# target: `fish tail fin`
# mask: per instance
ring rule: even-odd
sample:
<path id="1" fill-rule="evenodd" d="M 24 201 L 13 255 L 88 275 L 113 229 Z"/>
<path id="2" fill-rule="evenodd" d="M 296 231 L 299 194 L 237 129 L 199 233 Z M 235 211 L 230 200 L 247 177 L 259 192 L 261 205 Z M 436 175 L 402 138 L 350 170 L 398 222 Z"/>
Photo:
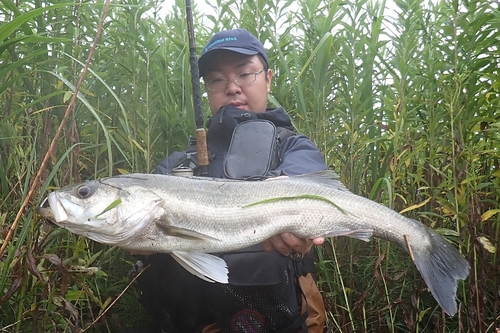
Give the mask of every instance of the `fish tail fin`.
<path id="1" fill-rule="evenodd" d="M 423 278 L 437 302 L 448 315 L 453 316 L 457 311 L 456 293 L 458 280 L 463 280 L 469 275 L 470 266 L 468 262 L 460 252 L 456 248 L 443 238 L 430 229 L 426 229 L 430 240 L 430 246 L 424 250 L 419 251 L 418 248 L 413 248 L 408 240 L 407 245 L 415 263 Z"/>

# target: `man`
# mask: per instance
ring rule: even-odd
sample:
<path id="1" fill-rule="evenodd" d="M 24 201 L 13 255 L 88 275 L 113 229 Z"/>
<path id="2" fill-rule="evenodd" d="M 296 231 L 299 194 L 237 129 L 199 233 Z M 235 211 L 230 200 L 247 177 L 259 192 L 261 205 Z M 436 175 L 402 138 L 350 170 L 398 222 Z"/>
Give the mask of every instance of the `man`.
<path id="1" fill-rule="evenodd" d="M 326 317 L 323 302 L 312 275 L 313 265 L 310 256 L 304 256 L 314 244 L 321 244 L 324 239 L 307 240 L 285 232 L 249 249 L 219 255 L 227 262 L 229 271 L 229 284 L 215 284 L 206 282 L 188 273 L 167 255 L 155 255 L 144 258 L 143 264 L 150 267 L 137 279 L 143 292 L 141 302 L 164 332 L 243 333 L 299 332 L 322 333 Z M 320 152 L 307 137 L 295 134 L 289 117 L 282 108 L 267 109 L 267 97 L 270 92 L 273 74 L 269 67 L 267 54 L 261 42 L 246 30 L 238 29 L 219 32 L 212 37 L 204 49 L 198 63 L 200 74 L 203 78 L 212 115 L 208 122 L 207 140 L 210 159 L 207 176 L 221 178 L 250 179 L 263 179 L 275 176 L 303 174 L 327 169 Z M 175 167 L 191 165 L 197 161 L 185 152 L 175 152 L 158 165 L 156 173 L 169 174 Z M 259 151 L 249 159 L 246 151 Z"/>

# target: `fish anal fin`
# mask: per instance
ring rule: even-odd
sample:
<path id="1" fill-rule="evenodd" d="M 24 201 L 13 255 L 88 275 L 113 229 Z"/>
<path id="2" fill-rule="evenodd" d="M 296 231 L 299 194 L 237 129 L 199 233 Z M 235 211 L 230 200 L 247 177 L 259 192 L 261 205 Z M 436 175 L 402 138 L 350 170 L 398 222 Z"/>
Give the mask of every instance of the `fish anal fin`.
<path id="1" fill-rule="evenodd" d="M 192 274 L 208 282 L 228 283 L 228 271 L 226 262 L 223 259 L 213 255 L 205 253 L 193 253 L 174 251 L 171 255 L 182 267 Z"/>
<path id="2" fill-rule="evenodd" d="M 366 242 L 370 241 L 371 238 L 373 234 L 373 230 L 371 229 L 358 229 L 354 230 L 335 230 L 323 235 L 317 237 L 332 237 L 345 236 L 354 238 L 359 239 Z"/>

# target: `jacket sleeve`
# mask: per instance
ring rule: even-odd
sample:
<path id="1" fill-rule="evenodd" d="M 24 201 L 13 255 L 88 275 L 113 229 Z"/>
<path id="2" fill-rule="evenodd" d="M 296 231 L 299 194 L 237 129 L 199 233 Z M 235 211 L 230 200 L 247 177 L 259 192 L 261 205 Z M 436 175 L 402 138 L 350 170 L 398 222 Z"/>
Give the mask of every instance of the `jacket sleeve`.
<path id="1" fill-rule="evenodd" d="M 281 145 L 281 149 L 280 153 L 282 162 L 271 174 L 276 176 L 283 175 L 294 175 L 305 174 L 319 171 L 326 170 L 327 166 L 323 156 L 316 146 L 306 136 L 300 135 L 294 135 L 284 140 Z"/>
<path id="2" fill-rule="evenodd" d="M 175 152 L 170 155 L 161 161 L 157 166 L 154 173 L 159 174 L 170 174 L 172 169 L 178 165 L 182 160 L 185 156 L 185 152 Z"/>

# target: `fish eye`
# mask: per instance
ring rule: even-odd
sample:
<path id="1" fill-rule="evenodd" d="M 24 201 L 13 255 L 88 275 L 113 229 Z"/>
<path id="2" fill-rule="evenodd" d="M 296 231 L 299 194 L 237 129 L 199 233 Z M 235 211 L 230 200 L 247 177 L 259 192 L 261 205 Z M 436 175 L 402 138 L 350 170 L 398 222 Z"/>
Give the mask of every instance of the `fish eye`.
<path id="1" fill-rule="evenodd" d="M 90 187 L 86 185 L 82 185 L 77 189 L 77 193 L 80 198 L 87 198 L 91 196 L 92 192 Z"/>

